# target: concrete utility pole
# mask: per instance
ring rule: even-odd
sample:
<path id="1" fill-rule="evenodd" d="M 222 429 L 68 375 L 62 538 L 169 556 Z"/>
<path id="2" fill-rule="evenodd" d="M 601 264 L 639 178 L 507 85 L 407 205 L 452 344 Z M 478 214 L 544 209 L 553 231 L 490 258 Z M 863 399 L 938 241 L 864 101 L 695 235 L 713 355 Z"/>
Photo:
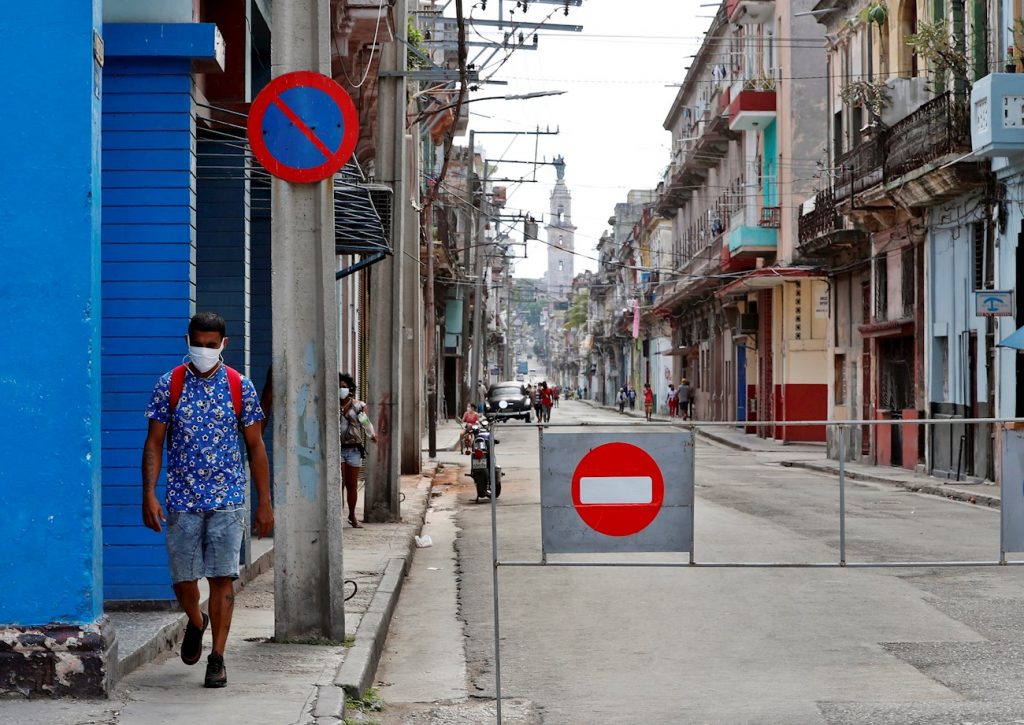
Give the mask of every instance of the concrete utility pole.
<path id="1" fill-rule="evenodd" d="M 274 178 L 272 182 L 272 271 L 274 400 L 273 404 L 274 468 L 276 521 L 275 544 L 275 637 L 281 640 L 317 633 L 338 640 L 345 638 L 342 553 L 337 382 L 338 323 L 335 278 L 333 180 L 298 185 Z M 272 75 L 304 70 L 330 74 L 329 0 L 294 0 L 276 5 L 273 23 Z"/>
<path id="2" fill-rule="evenodd" d="M 402 373 L 405 396 L 401 421 L 401 474 L 419 474 L 422 468 L 421 441 L 423 422 L 422 387 L 424 364 L 423 345 L 425 332 L 420 320 L 424 319 L 420 281 L 420 233 L 418 224 L 406 224 L 403 259 L 404 269 L 405 296 L 403 315 L 403 331 L 405 336 L 402 353 Z M 419 179 L 418 153 L 410 153 L 406 162 L 406 179 Z M 414 125 L 413 133 L 406 135 L 407 148 L 414 148 L 415 139 L 419 139 L 419 127 Z M 413 194 L 419 185 L 413 184 L 409 189 Z"/>
<path id="3" fill-rule="evenodd" d="M 390 237 L 393 253 L 388 259 L 372 268 L 370 282 L 370 351 L 367 401 L 377 428 L 379 442 L 369 450 L 364 505 L 364 519 L 373 522 L 396 521 L 400 516 L 399 494 L 401 446 L 401 425 L 403 406 L 402 351 L 404 332 L 401 318 L 405 297 L 402 248 L 406 233 L 407 201 L 405 171 L 406 145 L 406 86 L 407 52 L 404 44 L 407 34 L 407 0 L 395 0 L 392 10 L 394 40 L 383 45 L 379 67 L 378 120 L 375 167 L 375 180 L 392 185 L 393 192 L 392 224 Z"/>
<path id="4" fill-rule="evenodd" d="M 483 282 L 485 225 L 487 217 L 487 210 L 486 188 L 489 172 L 487 160 L 483 160 L 483 169 L 479 207 L 480 211 L 477 215 L 476 236 L 477 238 L 474 251 L 474 262 L 475 286 L 473 317 L 473 343 L 471 389 L 472 399 L 482 402 L 478 389 L 480 380 L 482 357 L 485 351 L 482 339 L 482 309 L 484 302 L 484 286 Z"/>

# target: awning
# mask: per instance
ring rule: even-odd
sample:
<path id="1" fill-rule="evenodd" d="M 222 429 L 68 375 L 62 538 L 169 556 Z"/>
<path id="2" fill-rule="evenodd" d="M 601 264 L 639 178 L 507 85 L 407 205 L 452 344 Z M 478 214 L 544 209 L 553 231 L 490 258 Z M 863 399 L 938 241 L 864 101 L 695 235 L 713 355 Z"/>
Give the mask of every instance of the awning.
<path id="1" fill-rule="evenodd" d="M 392 189 L 388 186 L 379 184 L 366 184 L 361 170 L 355 160 L 351 160 L 334 176 L 335 236 L 336 255 L 391 253 L 390 226 Z"/>
<path id="2" fill-rule="evenodd" d="M 824 275 L 816 268 L 777 267 L 767 267 L 753 270 L 747 274 L 727 284 L 715 293 L 718 298 L 755 291 L 775 288 L 789 282 L 805 279 L 825 279 Z"/>
<path id="3" fill-rule="evenodd" d="M 666 351 L 660 351 L 656 354 L 663 356 L 683 356 L 688 355 L 693 351 L 693 346 L 682 346 Z"/>

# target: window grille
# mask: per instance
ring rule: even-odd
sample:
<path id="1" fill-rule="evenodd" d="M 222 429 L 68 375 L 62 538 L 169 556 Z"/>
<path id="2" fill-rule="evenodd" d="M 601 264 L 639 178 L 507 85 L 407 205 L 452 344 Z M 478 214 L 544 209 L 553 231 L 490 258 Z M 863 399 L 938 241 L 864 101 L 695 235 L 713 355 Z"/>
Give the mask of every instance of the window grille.
<path id="1" fill-rule="evenodd" d="M 915 282 L 916 277 L 915 272 L 915 247 L 910 246 L 903 249 L 901 253 L 901 292 L 903 311 L 903 317 L 907 318 L 913 317 L 916 305 Z"/>
<path id="2" fill-rule="evenodd" d="M 887 255 L 883 255 L 875 259 L 874 264 L 874 319 L 877 321 L 883 321 L 888 319 L 887 311 L 888 303 L 888 274 L 888 259 Z"/>

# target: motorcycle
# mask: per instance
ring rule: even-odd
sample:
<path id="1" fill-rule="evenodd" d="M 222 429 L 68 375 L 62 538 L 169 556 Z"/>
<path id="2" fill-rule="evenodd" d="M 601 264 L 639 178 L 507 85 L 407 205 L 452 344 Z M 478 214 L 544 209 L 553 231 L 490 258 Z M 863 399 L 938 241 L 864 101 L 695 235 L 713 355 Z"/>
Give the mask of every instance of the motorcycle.
<path id="1" fill-rule="evenodd" d="M 476 487 L 476 500 L 478 501 L 482 498 L 489 498 L 492 488 L 490 478 L 490 459 L 492 443 L 496 444 L 497 440 L 493 438 L 487 419 L 481 419 L 475 430 L 472 445 L 471 459 L 469 476 L 473 479 Z M 500 467 L 495 463 L 494 468 L 495 484 L 493 488 L 496 498 L 500 497 L 502 472 Z"/>

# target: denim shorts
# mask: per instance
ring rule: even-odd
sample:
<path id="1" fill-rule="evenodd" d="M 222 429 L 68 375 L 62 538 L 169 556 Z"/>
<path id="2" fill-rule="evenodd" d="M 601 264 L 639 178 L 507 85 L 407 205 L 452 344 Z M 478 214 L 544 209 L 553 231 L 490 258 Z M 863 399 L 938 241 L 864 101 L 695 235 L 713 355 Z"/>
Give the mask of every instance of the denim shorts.
<path id="1" fill-rule="evenodd" d="M 358 468 L 362 466 L 363 457 L 360 451 L 357 447 L 352 447 L 346 446 L 340 448 L 340 459 L 342 463 Z"/>
<path id="2" fill-rule="evenodd" d="M 173 583 L 197 580 L 201 578 L 224 577 L 238 578 L 241 546 L 247 525 L 246 508 L 237 507 L 206 511 L 184 512 L 169 511 L 167 515 L 167 529 L 166 542 L 171 573 Z"/>

